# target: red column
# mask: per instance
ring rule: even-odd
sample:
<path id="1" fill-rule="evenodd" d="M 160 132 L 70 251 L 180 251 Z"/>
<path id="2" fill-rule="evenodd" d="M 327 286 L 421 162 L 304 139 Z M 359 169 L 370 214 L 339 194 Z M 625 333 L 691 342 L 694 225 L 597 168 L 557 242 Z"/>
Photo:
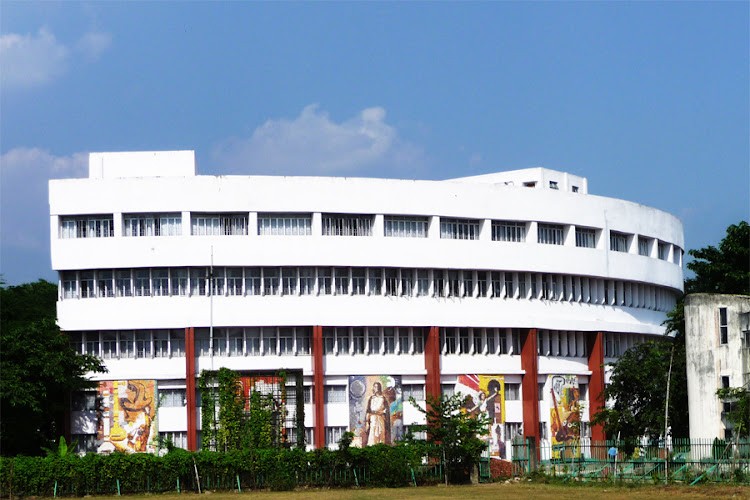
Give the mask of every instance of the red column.
<path id="1" fill-rule="evenodd" d="M 323 330 L 322 326 L 313 326 L 313 340 L 312 344 L 313 358 L 313 397 L 314 419 L 314 442 L 316 448 L 325 448 L 325 417 L 324 394 L 323 344 Z"/>
<path id="2" fill-rule="evenodd" d="M 196 396 L 195 357 L 194 327 L 187 327 L 185 331 L 186 381 L 186 400 L 187 422 L 187 446 L 189 451 L 197 451 L 197 419 Z"/>
<path id="3" fill-rule="evenodd" d="M 425 382 L 425 388 L 426 396 L 434 398 L 438 398 L 441 394 L 440 357 L 440 351 L 439 328 L 434 326 L 429 328 L 428 334 L 426 339 L 424 352 L 425 356 L 425 367 L 426 371 Z"/>
<path id="4" fill-rule="evenodd" d="M 525 371 L 522 382 L 523 433 L 525 438 L 534 438 L 538 447 L 539 441 L 539 420 L 538 374 L 537 329 L 530 329 L 523 333 L 522 331 L 521 362 L 521 368 Z"/>
<path id="5" fill-rule="evenodd" d="M 588 363 L 588 367 L 591 372 L 589 383 L 589 414 L 591 418 L 604 407 L 603 392 L 605 387 L 604 368 L 604 332 L 593 332 L 587 335 Z M 591 437 L 592 441 L 604 441 L 606 438 L 603 425 L 595 425 L 591 427 Z"/>

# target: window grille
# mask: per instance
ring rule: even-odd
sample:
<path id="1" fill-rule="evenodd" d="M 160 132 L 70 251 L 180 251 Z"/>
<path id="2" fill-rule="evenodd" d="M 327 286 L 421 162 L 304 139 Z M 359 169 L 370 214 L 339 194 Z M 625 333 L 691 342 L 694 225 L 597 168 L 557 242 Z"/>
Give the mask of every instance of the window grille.
<path id="1" fill-rule="evenodd" d="M 198 235 L 202 236 L 209 235 L 215 236 L 224 235 L 248 235 L 248 214 L 216 213 L 218 214 L 192 214 L 191 230 L 193 235 Z"/>
<path id="2" fill-rule="evenodd" d="M 668 260 L 669 252 L 669 244 L 664 242 L 659 241 L 661 242 L 658 242 L 658 258 L 661 260 Z"/>
<path id="3" fill-rule="evenodd" d="M 263 214 L 258 214 L 258 235 L 283 235 L 287 236 L 294 235 L 311 235 L 312 219 L 311 214 L 274 214 L 267 213 Z"/>
<path id="4" fill-rule="evenodd" d="M 417 401 L 425 401 L 424 384 L 402 384 L 402 391 L 403 401 L 408 401 L 412 397 Z"/>
<path id="5" fill-rule="evenodd" d="M 113 216 L 109 214 L 105 215 L 64 216 L 60 216 L 60 238 L 66 239 L 73 238 L 90 238 L 113 237 L 114 233 Z"/>
<path id="6" fill-rule="evenodd" d="M 564 245 L 563 227 L 562 225 L 548 224 L 540 224 L 538 226 L 538 242 L 541 244 L 560 245 Z"/>
<path id="7" fill-rule="evenodd" d="M 651 243 L 650 239 L 644 237 L 638 236 L 638 249 L 639 255 L 644 256 L 650 256 L 650 249 Z"/>
<path id="8" fill-rule="evenodd" d="M 355 215 L 333 214 L 323 214 L 322 219 L 323 226 L 322 231 L 324 236 L 371 236 L 374 216 L 370 215 Z"/>
<path id="9" fill-rule="evenodd" d="M 492 237 L 493 241 L 520 242 L 524 242 L 526 237 L 526 223 L 522 222 L 506 221 L 492 221 Z"/>
<path id="10" fill-rule="evenodd" d="M 130 237 L 155 236 L 177 236 L 182 234 L 181 223 L 181 214 L 172 213 L 166 214 L 123 214 L 123 236 Z"/>
<path id="11" fill-rule="evenodd" d="M 576 241 L 576 246 L 586 248 L 595 248 L 596 231 L 595 229 L 587 228 L 576 227 L 575 233 Z"/>
<path id="12" fill-rule="evenodd" d="M 520 384 L 514 383 L 505 383 L 505 401 L 516 401 L 520 400 Z"/>
<path id="13" fill-rule="evenodd" d="M 628 245 L 627 243 L 628 239 L 628 235 L 612 231 L 610 233 L 610 250 L 620 252 L 628 252 Z"/>
<path id="14" fill-rule="evenodd" d="M 326 385 L 324 388 L 324 393 L 325 403 L 347 403 L 346 392 L 346 386 Z"/>
<path id="15" fill-rule="evenodd" d="M 728 344 L 728 325 L 727 308 L 723 307 L 719 309 L 719 314 L 720 322 L 719 320 L 720 330 L 720 344 Z"/>
<path id="16" fill-rule="evenodd" d="M 401 237 L 426 238 L 428 230 L 428 221 L 426 217 L 398 216 L 384 216 L 384 232 L 386 237 Z"/>
<path id="17" fill-rule="evenodd" d="M 473 240 L 477 240 L 479 237 L 479 221 L 472 219 L 441 218 L 441 238 L 446 239 Z"/>
<path id="18" fill-rule="evenodd" d="M 187 403 L 186 400 L 186 389 L 182 388 L 174 389 L 170 388 L 168 389 L 158 388 L 159 406 L 162 407 L 185 407 Z"/>

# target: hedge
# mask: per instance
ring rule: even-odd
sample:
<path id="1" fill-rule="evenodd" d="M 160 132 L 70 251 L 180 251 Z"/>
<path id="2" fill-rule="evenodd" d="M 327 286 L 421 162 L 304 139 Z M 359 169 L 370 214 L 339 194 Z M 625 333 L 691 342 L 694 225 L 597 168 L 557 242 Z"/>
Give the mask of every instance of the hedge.
<path id="1" fill-rule="evenodd" d="M 363 448 L 349 448 L 340 451 L 288 449 L 250 450 L 223 453 L 207 451 L 191 453 L 177 448 L 163 455 L 113 453 L 109 455 L 96 454 L 40 457 L 0 457 L 0 496 L 73 496 L 178 491 L 197 491 L 196 468 L 202 490 L 240 489 L 263 489 L 286 490 L 298 487 L 402 486 L 437 482 L 441 480 L 440 466 L 426 466 L 421 463 L 423 454 L 418 446 L 401 444 L 395 446 L 379 445 Z"/>

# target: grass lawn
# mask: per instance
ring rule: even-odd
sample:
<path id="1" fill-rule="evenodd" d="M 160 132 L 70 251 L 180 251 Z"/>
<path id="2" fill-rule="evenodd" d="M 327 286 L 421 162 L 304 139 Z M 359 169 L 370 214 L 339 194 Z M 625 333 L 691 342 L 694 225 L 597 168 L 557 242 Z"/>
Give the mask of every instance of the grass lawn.
<path id="1" fill-rule="evenodd" d="M 281 500 L 305 498 L 321 500 L 333 500 L 422 499 L 426 498 L 443 499 L 465 499 L 477 496 L 482 499 L 525 500 L 571 500 L 603 498 L 607 500 L 655 500 L 664 498 L 699 499 L 705 500 L 727 498 L 750 499 L 750 486 L 721 485 L 681 486 L 655 486 L 649 485 L 627 486 L 617 486 L 598 484 L 574 485 L 558 485 L 523 482 L 510 484 L 500 483 L 463 486 L 441 486 L 386 489 L 387 488 L 367 489 L 298 490 L 291 492 L 219 492 L 206 494 L 213 500 L 239 500 L 260 498 L 270 500 Z M 168 494 L 157 496 L 161 500 L 185 500 L 185 496 L 195 496 L 192 494 Z M 112 500 L 119 497 L 92 497 Z"/>

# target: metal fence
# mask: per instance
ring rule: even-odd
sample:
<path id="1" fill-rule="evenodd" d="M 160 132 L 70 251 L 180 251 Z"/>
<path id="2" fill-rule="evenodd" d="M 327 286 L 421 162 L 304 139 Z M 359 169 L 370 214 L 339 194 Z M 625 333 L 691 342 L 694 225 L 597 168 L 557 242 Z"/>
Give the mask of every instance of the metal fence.
<path id="1" fill-rule="evenodd" d="M 580 481 L 593 480 L 651 481 L 656 482 L 674 481 L 695 484 L 702 482 L 734 482 L 750 484 L 750 440 L 735 441 L 683 439 L 624 441 L 600 441 L 580 440 L 557 445 L 544 441 L 537 444 L 533 438 L 515 440 L 512 445 L 512 458 L 515 475 L 525 475 L 537 472 Z"/>

